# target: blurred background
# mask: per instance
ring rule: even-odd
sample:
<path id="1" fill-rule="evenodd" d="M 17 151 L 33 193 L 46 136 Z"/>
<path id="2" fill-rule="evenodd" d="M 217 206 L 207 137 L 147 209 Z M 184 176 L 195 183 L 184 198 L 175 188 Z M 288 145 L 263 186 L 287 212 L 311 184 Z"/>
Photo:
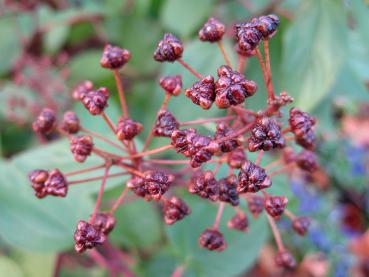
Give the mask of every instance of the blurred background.
<path id="1" fill-rule="evenodd" d="M 232 27 L 234 23 L 260 15 L 274 13 L 281 17 L 281 24 L 270 44 L 273 79 L 277 91 L 286 91 L 295 98 L 295 105 L 317 117 L 319 140 L 318 154 L 322 169 L 318 173 L 289 180 L 284 177 L 273 180 L 275 191 L 289 197 L 289 209 L 300 215 L 310 216 L 313 220 L 310 232 L 304 238 L 293 234 L 287 221 L 281 220 L 279 224 L 285 243 L 300 263 L 299 269 L 288 276 L 369 276 L 369 235 L 367 231 L 369 220 L 368 165 L 369 127 L 369 2 L 362 0 L 106 0 L 0 0 L 0 276 L 53 276 L 57 270 L 60 276 L 108 276 L 107 270 L 87 255 L 77 256 L 73 251 L 73 234 L 77 220 L 89 217 L 99 185 L 87 184 L 77 188 L 64 199 L 36 199 L 27 181 L 27 173 L 34 168 L 58 168 L 71 171 L 76 165 L 65 141 L 53 137 L 37 138 L 31 130 L 31 122 L 43 106 L 56 108 L 59 114 L 71 109 L 78 113 L 84 126 L 96 131 L 107 132 L 101 119 L 89 116 L 80 103 L 72 102 L 71 89 L 86 78 L 115 92 L 114 75 L 98 66 L 103 47 L 108 42 L 130 50 L 133 58 L 123 69 L 123 80 L 132 117 L 150 127 L 164 96 L 158 85 L 159 76 L 167 74 L 182 74 L 185 89 L 196 80 L 178 64 L 159 64 L 153 60 L 152 54 L 164 32 L 172 32 L 185 43 L 184 59 L 200 73 L 215 74 L 217 67 L 225 62 L 216 45 L 199 42 L 196 33 L 209 16 L 215 16 L 227 24 L 226 48 L 234 64 L 237 58 L 235 54 Z M 224 253 L 209 253 L 197 246 L 197 236 L 213 219 L 217 209 L 195 197 L 187 199 L 193 211 L 191 216 L 173 226 L 163 226 L 159 207 L 144 201 L 130 201 L 118 210 L 116 227 L 110 241 L 114 258 L 123 260 L 125 276 L 170 276 L 179 265 L 186 268 L 183 276 L 284 276 L 273 265 L 274 245 L 265 216 L 252 221 L 247 234 L 224 231 L 229 247 Z M 214 107 L 205 112 L 182 95 L 173 100 L 169 107 L 181 121 L 220 115 L 225 112 Z M 259 92 L 265 92 L 260 67 L 255 57 L 247 60 L 246 77 L 259 83 Z M 265 105 L 265 93 L 259 93 L 247 101 L 249 109 L 258 110 Z M 116 198 L 124 180 L 109 181 L 106 199 Z M 115 120 L 119 114 L 117 96 L 113 93 L 107 112 Z M 156 139 L 155 144 L 160 145 L 163 141 Z"/>

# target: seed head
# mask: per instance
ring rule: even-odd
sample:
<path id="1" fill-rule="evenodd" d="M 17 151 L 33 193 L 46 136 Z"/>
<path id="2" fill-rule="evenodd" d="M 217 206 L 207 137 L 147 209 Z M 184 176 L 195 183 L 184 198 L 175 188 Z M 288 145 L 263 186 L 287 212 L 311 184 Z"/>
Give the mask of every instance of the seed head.
<path id="1" fill-rule="evenodd" d="M 248 160 L 243 163 L 243 164 L 239 173 L 238 177 L 239 183 L 237 188 L 239 193 L 254 192 L 270 187 L 272 183 L 271 179 L 267 175 L 264 169 Z"/>
<path id="2" fill-rule="evenodd" d="M 143 129 L 143 125 L 140 123 L 133 120 L 129 118 L 128 119 L 124 119 L 123 117 L 118 118 L 118 122 L 116 130 L 116 136 L 118 140 L 131 140 L 140 133 Z"/>
<path id="3" fill-rule="evenodd" d="M 225 153 L 230 152 L 237 148 L 237 147 L 241 145 L 241 143 L 238 137 L 233 137 L 229 139 L 221 142 L 220 143 L 220 150 Z M 219 123 L 216 128 L 216 131 L 214 137 L 215 140 L 221 139 L 225 137 L 232 136 L 235 132 L 232 128 L 223 123 Z"/>
<path id="4" fill-rule="evenodd" d="M 81 100 L 87 110 L 93 115 L 97 115 L 101 114 L 108 105 L 107 101 L 109 97 L 109 92 L 107 88 L 103 87 L 102 87 L 97 90 L 92 90 L 83 95 L 82 96 Z"/>
<path id="5" fill-rule="evenodd" d="M 221 22 L 215 18 L 212 17 L 208 19 L 208 20 L 200 30 L 198 34 L 200 40 L 205 41 L 211 42 L 215 42 L 221 40 L 225 32 L 225 25 Z"/>
<path id="6" fill-rule="evenodd" d="M 160 85 L 165 91 L 165 92 L 170 94 L 174 96 L 178 96 L 181 92 L 182 88 L 182 80 L 181 75 L 176 75 L 174 76 L 167 76 L 160 78 L 160 82 L 159 80 Z"/>
<path id="7" fill-rule="evenodd" d="M 233 168 L 241 168 L 242 164 L 246 161 L 246 155 L 243 149 L 241 148 L 236 148 L 231 152 L 229 153 L 227 161 L 228 165 Z"/>
<path id="8" fill-rule="evenodd" d="M 225 178 L 219 180 L 219 200 L 225 202 L 229 203 L 233 206 L 238 206 L 239 204 L 239 196 L 237 190 L 238 181 L 236 176 L 234 175 L 230 175 Z"/>
<path id="9" fill-rule="evenodd" d="M 80 129 L 80 121 L 77 115 L 72 111 L 68 111 L 64 113 L 63 120 L 61 124 L 61 129 L 68 133 L 69 134 L 73 134 L 78 133 L 78 132 Z"/>
<path id="10" fill-rule="evenodd" d="M 81 83 L 73 90 L 72 95 L 75 100 L 81 100 L 85 94 L 86 95 L 89 92 L 93 90 L 93 83 L 90 81 L 85 81 Z"/>
<path id="11" fill-rule="evenodd" d="M 72 153 L 73 153 L 75 161 L 80 162 L 80 163 L 84 162 L 91 153 L 93 149 L 93 145 L 94 146 L 92 137 L 87 135 L 78 135 L 80 136 L 73 137 L 70 144 L 70 148 Z"/>
<path id="12" fill-rule="evenodd" d="M 51 109 L 47 108 L 44 108 L 33 123 L 32 126 L 34 132 L 42 134 L 47 134 L 53 131 L 56 125 L 56 116 L 55 112 Z"/>
<path id="13" fill-rule="evenodd" d="M 296 157 L 296 162 L 299 167 L 300 168 L 304 170 L 309 172 L 313 172 L 319 168 L 319 164 L 317 160 L 317 156 L 311 151 L 307 150 L 303 150 L 303 151 L 299 153 Z"/>
<path id="14" fill-rule="evenodd" d="M 157 119 L 155 124 L 154 133 L 155 136 L 164 137 L 171 137 L 172 133 L 179 128 L 179 124 L 178 122 L 172 113 L 166 110 L 160 110 L 158 114 Z"/>
<path id="15" fill-rule="evenodd" d="M 215 99 L 215 87 L 214 80 L 213 76 L 209 75 L 203 78 L 199 81 L 195 82 L 192 86 L 192 87 L 185 90 L 185 95 L 191 99 L 194 104 L 198 105 L 205 110 L 210 109 Z"/>
<path id="16" fill-rule="evenodd" d="M 103 52 L 100 62 L 100 64 L 103 68 L 112 69 L 112 70 L 121 68 L 122 67 L 128 62 L 131 56 L 130 52 L 128 50 L 107 44 L 104 49 Z"/>
<path id="17" fill-rule="evenodd" d="M 104 243 L 106 239 L 105 235 L 101 232 L 94 226 L 86 221 L 80 220 L 78 223 L 77 228 L 74 234 L 75 245 L 75 249 L 77 253 L 81 253 L 87 250 L 87 249 L 91 249 L 98 245 L 100 245 Z"/>
<path id="18" fill-rule="evenodd" d="M 264 205 L 266 210 L 270 216 L 271 216 L 274 218 L 279 219 L 280 217 L 283 213 L 286 206 L 288 202 L 288 200 L 286 197 L 282 196 L 268 196 L 270 197 L 266 197 Z"/>
<path id="19" fill-rule="evenodd" d="M 241 212 L 239 212 L 234 216 L 227 222 L 227 226 L 228 228 L 238 230 L 243 232 L 247 231 L 249 223 L 246 214 Z"/>
<path id="20" fill-rule="evenodd" d="M 165 223 L 169 225 L 173 224 L 178 221 L 183 219 L 183 218 L 191 213 L 191 210 L 185 202 L 181 199 L 175 196 L 172 196 L 169 200 L 165 200 L 164 203 L 163 207 L 164 219 Z"/>
<path id="21" fill-rule="evenodd" d="M 159 62 L 173 62 L 178 59 L 181 58 L 183 51 L 183 46 L 181 41 L 176 37 L 172 34 L 168 33 L 165 33 L 163 38 L 158 44 L 157 48 L 154 53 L 154 59 Z"/>
<path id="22" fill-rule="evenodd" d="M 211 228 L 207 228 L 200 236 L 198 240 L 199 243 L 201 247 L 206 248 L 211 251 L 218 251 L 220 252 L 224 250 L 227 246 L 226 242 L 224 241 L 223 234 L 217 230 Z"/>
<path id="23" fill-rule="evenodd" d="M 196 194 L 203 198 L 208 199 L 211 201 L 217 201 L 219 197 L 219 184 L 217 180 L 215 178 L 213 172 L 209 170 L 204 172 L 200 170 L 196 172 L 195 172 L 191 178 L 191 180 L 189 186 L 189 192 L 193 194 Z"/>
<path id="24" fill-rule="evenodd" d="M 301 236 L 304 236 L 308 230 L 310 226 L 311 223 L 310 218 L 306 217 L 298 217 L 294 219 L 293 219 L 292 223 L 292 227 L 295 232 Z"/>
<path id="25" fill-rule="evenodd" d="M 277 266 L 285 268 L 290 270 L 295 268 L 296 266 L 296 261 L 289 251 L 285 250 L 283 250 L 278 252 L 275 258 L 275 262 Z"/>
<path id="26" fill-rule="evenodd" d="M 93 225 L 97 230 L 105 235 L 108 235 L 113 229 L 115 225 L 115 218 L 112 214 L 103 212 L 100 212 L 96 214 L 95 219 L 93 223 Z"/>

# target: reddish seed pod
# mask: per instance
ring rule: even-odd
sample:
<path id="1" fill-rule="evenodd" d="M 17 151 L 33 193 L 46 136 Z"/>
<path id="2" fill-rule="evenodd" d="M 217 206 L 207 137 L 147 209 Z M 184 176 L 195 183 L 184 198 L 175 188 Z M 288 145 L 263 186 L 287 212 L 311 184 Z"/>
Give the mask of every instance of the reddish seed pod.
<path id="1" fill-rule="evenodd" d="M 203 173 L 200 169 L 199 171 L 195 172 L 191 178 L 191 180 L 188 189 L 190 193 L 199 195 L 199 196 L 203 198 L 208 199 L 211 201 L 217 201 L 219 197 L 219 184 L 217 180 L 215 178 L 213 172 L 209 170 L 204 172 Z"/>
<path id="2" fill-rule="evenodd" d="M 172 133 L 179 128 L 179 124 L 175 117 L 174 117 L 172 113 L 166 110 L 160 110 L 158 114 L 154 129 L 154 134 L 155 136 L 164 137 L 171 137 Z"/>
<path id="3" fill-rule="evenodd" d="M 44 184 L 48 178 L 49 174 L 48 175 L 48 171 L 40 169 L 38 169 L 30 172 L 28 176 L 31 183 L 40 184 Z"/>
<path id="4" fill-rule="evenodd" d="M 310 218 L 306 217 L 298 217 L 294 219 L 293 219 L 292 223 L 292 227 L 295 232 L 301 236 L 304 236 L 307 232 L 311 223 Z"/>
<path id="5" fill-rule="evenodd" d="M 75 161 L 80 162 L 80 163 L 84 162 L 91 153 L 93 149 L 93 145 L 94 146 L 92 137 L 87 135 L 78 135 L 80 136 L 73 137 L 70 144 L 70 149 L 74 156 Z"/>
<path id="6" fill-rule="evenodd" d="M 82 96 L 81 100 L 87 110 L 93 115 L 97 115 L 101 114 L 108 105 L 107 101 L 108 101 L 109 96 L 109 92 L 107 88 L 103 87 L 102 87 L 97 90 L 92 90 L 83 95 Z"/>
<path id="7" fill-rule="evenodd" d="M 81 83 L 73 90 L 72 95 L 75 100 L 80 100 L 82 99 L 84 95 L 93 90 L 93 83 L 90 81 L 85 81 Z"/>
<path id="8" fill-rule="evenodd" d="M 219 200 L 225 202 L 229 203 L 233 206 L 238 206 L 239 204 L 239 196 L 237 191 L 237 187 L 238 181 L 236 176 L 234 175 L 230 175 L 225 178 L 219 180 Z"/>
<path id="9" fill-rule="evenodd" d="M 199 243 L 201 247 L 205 248 L 211 251 L 218 251 L 220 252 L 224 250 L 227 246 L 222 233 L 215 229 L 209 228 L 207 228 L 200 236 L 198 240 Z"/>
<path id="10" fill-rule="evenodd" d="M 168 33 L 165 33 L 163 38 L 158 44 L 157 48 L 154 53 L 154 59 L 159 62 L 173 62 L 178 59 L 181 58 L 183 51 L 183 46 L 181 41 L 176 37 L 172 34 Z"/>
<path id="11" fill-rule="evenodd" d="M 35 196 L 41 199 L 49 195 L 60 197 L 65 197 L 67 193 L 68 189 L 68 185 L 66 180 L 62 173 L 58 169 L 54 169 L 49 173 L 45 170 L 36 170 L 32 171 L 29 175 L 29 179 L 35 192 Z"/>
<path id="12" fill-rule="evenodd" d="M 229 229 L 233 229 L 244 232 L 247 231 L 249 223 L 248 224 L 248 219 L 245 213 L 241 212 L 239 212 L 234 216 L 227 222 L 227 226 Z"/>
<path id="13" fill-rule="evenodd" d="M 77 228 L 74 234 L 75 245 L 75 249 L 77 253 L 81 253 L 87 250 L 87 249 L 91 249 L 98 245 L 100 245 L 104 243 L 106 239 L 105 235 L 101 232 L 94 226 L 86 221 L 80 220 L 78 223 Z"/>
<path id="14" fill-rule="evenodd" d="M 32 126 L 34 132 L 42 134 L 47 134 L 54 130 L 56 125 L 56 116 L 55 112 L 51 109 L 47 108 L 44 108 L 33 123 Z"/>
<path id="15" fill-rule="evenodd" d="M 266 197 L 264 204 L 265 208 L 269 215 L 278 220 L 283 213 L 286 206 L 288 202 L 288 200 L 286 197 L 282 196 L 268 196 L 270 197 Z"/>
<path id="16" fill-rule="evenodd" d="M 281 107 L 291 103 L 294 101 L 293 97 L 292 97 L 289 95 L 284 91 L 279 94 L 281 95 L 275 96 L 273 100 L 268 99 L 268 104 L 272 105 L 276 108 L 274 109 L 278 109 Z"/>
<path id="17" fill-rule="evenodd" d="M 239 181 L 237 189 L 239 193 L 254 192 L 270 187 L 272 185 L 272 181 L 267 175 L 264 169 L 248 160 L 243 163 L 243 164 L 239 173 L 238 178 Z"/>
<path id="18" fill-rule="evenodd" d="M 242 164 L 246 161 L 246 155 L 243 149 L 241 148 L 237 148 L 230 152 L 227 159 L 227 161 L 228 165 L 233 168 L 241 168 Z"/>
<path id="19" fill-rule="evenodd" d="M 143 125 L 140 123 L 128 118 L 129 119 L 125 119 L 122 117 L 118 118 L 118 122 L 116 130 L 116 136 L 118 140 L 131 140 L 140 133 L 143 129 Z"/>
<path id="20" fill-rule="evenodd" d="M 63 120 L 61 124 L 61 129 L 68 133 L 69 134 L 73 134 L 78 133 L 78 132 L 80 129 L 80 121 L 77 115 L 72 111 L 68 111 L 64 113 Z"/>
<path id="21" fill-rule="evenodd" d="M 262 33 L 257 29 L 253 26 L 253 24 L 249 22 L 245 22 L 245 23 L 236 24 L 235 27 L 235 34 L 236 40 L 238 43 L 240 49 L 244 51 L 251 51 L 257 48 L 259 44 L 263 37 Z"/>
<path id="22" fill-rule="evenodd" d="M 253 195 L 248 195 L 247 201 L 248 203 L 248 209 L 255 219 L 256 218 L 263 212 L 264 208 L 264 198 L 261 196 L 251 194 Z"/>
<path id="23" fill-rule="evenodd" d="M 314 172 L 315 171 L 319 168 L 319 164 L 317 160 L 317 156 L 312 151 L 306 150 L 301 151 L 296 157 L 296 163 L 300 169 L 310 172 Z"/>
<path id="24" fill-rule="evenodd" d="M 270 15 L 265 16 L 261 16 L 258 18 L 254 18 L 251 22 L 254 28 L 255 28 L 260 31 L 262 35 L 265 40 L 269 39 L 274 36 L 279 25 L 280 21 L 277 15 L 272 14 Z"/>
<path id="25" fill-rule="evenodd" d="M 107 235 L 112 231 L 115 226 L 115 218 L 112 214 L 103 212 L 99 212 L 98 214 L 97 212 L 95 219 L 93 223 L 93 225 L 97 230 L 105 235 Z"/>
<path id="26" fill-rule="evenodd" d="M 168 93 L 174 96 L 178 96 L 181 92 L 182 88 L 182 79 L 181 75 L 176 75 L 174 76 L 167 76 L 160 78 L 160 80 L 159 82 L 161 87 Z"/>
<path id="27" fill-rule="evenodd" d="M 181 199 L 175 196 L 173 196 L 168 200 L 164 200 L 163 210 L 165 223 L 169 225 L 173 224 L 178 221 L 183 219 L 183 218 L 191 213 L 191 210 L 185 202 Z"/>
<path id="28" fill-rule="evenodd" d="M 198 35 L 200 40 L 205 41 L 211 42 L 215 42 L 221 40 L 225 32 L 225 25 L 221 22 L 215 18 L 212 17 L 208 19 L 208 20 L 204 25 L 199 31 Z"/>
<path id="29" fill-rule="evenodd" d="M 281 128 L 277 125 L 275 121 L 266 117 L 260 119 L 252 130 L 251 135 L 248 141 L 249 142 L 248 147 L 249 151 L 252 152 L 259 150 L 269 151 L 269 150 L 277 148 L 284 148 L 285 142 L 283 135 L 281 133 Z"/>
<path id="30" fill-rule="evenodd" d="M 118 69 L 125 65 L 129 60 L 131 56 L 130 52 L 128 50 L 113 46 L 109 44 L 105 46 L 100 62 L 100 64 L 103 68 L 112 69 Z"/>
<path id="31" fill-rule="evenodd" d="M 275 262 L 277 266 L 290 270 L 295 268 L 296 266 L 296 261 L 289 251 L 285 250 L 282 250 L 278 252 L 275 258 Z"/>
<path id="32" fill-rule="evenodd" d="M 307 112 L 303 112 L 296 108 L 292 108 L 290 111 L 289 125 L 296 138 L 296 142 L 305 148 L 310 150 L 315 148 L 316 140 L 313 128 L 317 120 L 311 116 Z"/>
<path id="33" fill-rule="evenodd" d="M 242 50 L 239 45 L 240 44 L 236 44 L 235 47 L 235 51 L 236 51 L 238 55 L 248 58 L 252 57 L 256 55 L 256 53 L 255 49 L 249 50 Z"/>
<path id="34" fill-rule="evenodd" d="M 135 194 L 141 197 L 143 197 L 147 200 L 153 199 L 157 201 L 161 199 L 161 198 L 168 190 L 171 184 L 174 180 L 174 176 L 170 174 L 167 174 L 161 171 L 151 170 L 144 172 L 144 178 L 139 177 L 137 176 L 128 181 L 127 186 L 128 188 L 132 189 Z"/>
<path id="35" fill-rule="evenodd" d="M 191 99 L 194 104 L 198 105 L 205 110 L 210 109 L 215 99 L 215 87 L 214 80 L 213 76 L 209 75 L 204 77 L 199 81 L 195 82 L 192 86 L 192 87 L 185 90 L 185 95 Z"/>
<path id="36" fill-rule="evenodd" d="M 232 136 L 235 132 L 232 128 L 223 123 L 219 123 L 218 125 L 217 123 L 216 131 L 214 137 L 215 140 L 221 139 L 225 137 Z M 225 153 L 230 152 L 237 148 L 237 147 L 241 145 L 241 143 L 238 137 L 233 137 L 229 139 L 220 143 L 220 150 Z"/>
<path id="37" fill-rule="evenodd" d="M 229 66 L 225 65 L 218 68 L 217 73 L 219 77 L 215 84 L 215 92 L 216 96 L 215 98 L 215 102 L 218 107 L 223 109 L 231 106 L 235 106 L 243 103 L 246 98 L 251 96 L 255 93 L 257 89 L 257 85 L 254 81 L 246 80 L 244 76 L 240 73 L 232 70 Z"/>

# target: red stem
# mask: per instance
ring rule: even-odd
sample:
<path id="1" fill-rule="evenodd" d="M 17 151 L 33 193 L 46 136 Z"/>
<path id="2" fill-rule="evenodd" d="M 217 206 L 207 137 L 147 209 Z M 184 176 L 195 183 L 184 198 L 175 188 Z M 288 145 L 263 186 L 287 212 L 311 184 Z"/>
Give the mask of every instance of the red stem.
<path id="1" fill-rule="evenodd" d="M 114 203 L 112 207 L 109 212 L 111 214 L 113 214 L 116 210 L 122 203 L 129 190 L 129 188 L 127 187 L 125 187 L 122 192 L 118 198 Z"/>
<path id="2" fill-rule="evenodd" d="M 220 49 L 223 56 L 227 65 L 232 68 L 232 66 L 230 62 L 230 60 L 226 52 L 222 41 L 217 41 L 217 44 L 219 48 Z"/>
<path id="3" fill-rule="evenodd" d="M 106 112 L 102 112 L 101 114 L 103 118 L 107 124 L 113 132 L 114 134 L 116 133 L 116 129 L 110 118 L 104 113 Z"/>
<path id="4" fill-rule="evenodd" d="M 102 176 L 96 176 L 98 177 L 93 177 L 80 180 L 70 181 L 69 180 L 68 185 L 74 185 L 84 183 L 90 182 L 102 179 L 104 177 Z M 130 173 L 126 172 L 121 172 L 123 173 L 117 173 L 106 176 L 106 178 L 120 177 L 121 176 L 127 175 Z"/>
<path id="5" fill-rule="evenodd" d="M 167 145 L 154 149 L 148 151 L 142 152 L 132 155 L 128 157 L 122 157 L 120 158 L 121 160 L 126 159 L 136 158 L 141 157 L 158 153 L 172 148 L 174 147 L 171 145 Z"/>
<path id="6" fill-rule="evenodd" d="M 256 165 L 259 165 L 261 160 L 264 153 L 263 149 L 262 151 L 261 149 L 258 154 L 257 158 L 255 162 Z"/>
<path id="7" fill-rule="evenodd" d="M 101 168 L 105 167 L 105 163 L 103 163 L 103 164 L 87 168 L 79 170 L 69 172 L 65 173 L 64 172 L 64 176 L 71 176 L 84 173 L 97 170 L 97 169 L 101 169 Z"/>
<path id="8" fill-rule="evenodd" d="M 272 230 L 273 235 L 277 244 L 279 252 L 284 250 L 284 248 L 280 233 L 277 227 L 274 219 L 268 214 L 267 215 L 267 216 L 270 226 Z"/>
<path id="9" fill-rule="evenodd" d="M 125 97 L 123 86 L 120 77 L 119 71 L 120 70 L 116 69 L 114 70 L 113 71 L 115 80 L 119 95 L 120 102 L 124 118 L 128 118 L 129 117 L 128 112 L 128 110 Z"/>
<path id="10" fill-rule="evenodd" d="M 89 221 L 92 225 L 95 221 L 96 215 L 98 211 L 101 204 L 102 196 L 103 195 L 106 182 L 110 167 L 110 165 L 106 165 L 105 171 L 103 176 L 100 188 L 98 195 L 93 213 Z"/>
<path id="11" fill-rule="evenodd" d="M 202 124 L 213 122 L 220 122 L 232 120 L 236 118 L 236 116 L 231 116 L 232 115 L 228 116 L 215 118 L 202 119 L 189 121 L 185 121 L 180 123 L 181 126 L 191 125 Z"/>
<path id="12" fill-rule="evenodd" d="M 185 62 L 184 63 L 183 59 L 178 59 L 177 61 L 184 67 L 192 74 L 199 79 L 202 79 L 202 75 L 195 70 Z"/>
<path id="13" fill-rule="evenodd" d="M 270 91 L 270 89 L 268 85 L 269 81 L 267 69 L 266 68 L 260 51 L 259 48 L 256 48 L 256 52 L 258 60 L 261 66 L 262 71 L 264 79 L 264 82 L 266 86 L 268 94 L 268 99 L 274 99 L 274 92 Z"/>
<path id="14" fill-rule="evenodd" d="M 213 227 L 213 229 L 216 229 L 216 231 L 219 227 L 220 220 L 224 209 L 225 203 L 223 202 L 219 202 L 219 206 L 215 220 Z"/>
<path id="15" fill-rule="evenodd" d="M 183 265 L 178 266 L 176 267 L 174 272 L 172 273 L 171 277 L 182 277 L 184 270 L 185 269 Z"/>
<path id="16" fill-rule="evenodd" d="M 172 165 L 181 164 L 189 164 L 189 160 L 168 160 L 152 159 L 148 159 L 150 160 L 145 160 L 146 162 L 156 164 Z"/>
<path id="17" fill-rule="evenodd" d="M 246 61 L 246 57 L 241 55 L 238 55 L 239 64 L 238 65 L 237 71 L 241 73 L 245 70 Z"/>
<path id="18" fill-rule="evenodd" d="M 126 149 L 122 148 L 122 146 L 118 144 L 97 133 L 89 130 L 85 128 L 81 127 L 81 131 L 82 131 L 101 140 L 115 147 L 120 149 L 121 150 L 126 151 Z"/>
<path id="19" fill-rule="evenodd" d="M 264 49 L 266 68 L 268 78 L 267 85 L 269 96 L 269 97 L 272 101 L 275 97 L 275 95 L 272 80 L 272 75 L 270 62 L 269 49 L 269 42 L 268 40 L 264 40 Z"/>

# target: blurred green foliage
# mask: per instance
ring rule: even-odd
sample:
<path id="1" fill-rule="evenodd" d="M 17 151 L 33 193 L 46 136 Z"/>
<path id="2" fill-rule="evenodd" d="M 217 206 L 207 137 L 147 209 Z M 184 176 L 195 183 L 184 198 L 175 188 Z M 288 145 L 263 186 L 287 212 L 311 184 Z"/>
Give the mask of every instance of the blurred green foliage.
<path id="1" fill-rule="evenodd" d="M 273 0 L 254 1 L 176 0 L 157 0 L 121 1 L 117 0 L 93 1 L 71 1 L 66 9 L 54 10 L 44 5 L 39 6 L 34 12 L 4 13 L 0 18 L 0 90 L 0 152 L 13 157 L 0 161 L 0 242 L 7 256 L 0 256 L 0 272 L 5 276 L 50 276 L 56 253 L 71 249 L 73 242 L 72 236 L 77 220 L 89 216 L 98 187 L 96 181 L 81 187 L 72 187 L 66 199 L 45 199 L 41 201 L 33 197 L 27 179 L 27 173 L 34 168 L 58 168 L 67 171 L 76 167 L 66 141 L 59 141 L 47 146 L 37 146 L 28 129 L 21 129 L 7 120 L 5 105 L 10 96 L 19 95 L 32 97 L 27 88 L 12 83 L 11 74 L 14 63 L 23 50 L 18 37 L 30 38 L 35 30 L 34 16 L 45 33 L 42 43 L 42 52 L 52 57 L 67 49 L 74 49 L 67 64 L 70 74 L 67 83 L 69 90 L 78 82 L 86 79 L 115 91 L 113 75 L 99 66 L 102 44 L 89 43 L 91 39 L 97 37 L 131 50 L 132 58 L 123 71 L 130 111 L 133 118 L 150 127 L 163 98 L 163 94 L 157 82 L 161 74 L 183 74 L 184 87 L 188 87 L 196 80 L 178 64 L 158 64 L 152 58 L 153 50 L 164 32 L 173 32 L 185 42 L 184 59 L 202 74 L 215 74 L 217 67 L 225 62 L 215 45 L 199 42 L 196 36 L 197 30 L 210 15 L 217 16 L 228 25 L 256 14 L 263 13 Z M 335 134 L 335 125 L 332 119 L 332 104 L 337 97 L 343 98 L 348 105 L 369 99 L 365 83 L 369 78 L 369 8 L 362 0 L 343 1 L 335 0 L 281 0 L 279 11 L 282 21 L 279 31 L 270 43 L 274 84 L 279 91 L 285 90 L 295 98 L 297 106 L 316 115 L 319 119 L 319 129 L 322 134 Z M 197 246 L 197 238 L 201 231 L 212 222 L 216 212 L 216 207 L 194 197 L 185 196 L 193 211 L 191 217 L 173 226 L 163 227 L 158 208 L 140 200 L 123 206 L 118 212 L 117 227 L 112 234 L 112 241 L 137 257 L 146 257 L 133 269 L 142 276 L 168 276 L 178 264 L 186 266 L 185 276 L 235 276 L 251 267 L 269 236 L 266 218 L 262 217 L 252 222 L 247 235 L 225 230 L 229 248 L 223 253 L 208 253 Z M 179 120 L 188 120 L 219 115 L 224 112 L 215 107 L 205 112 L 182 95 L 170 103 L 169 110 L 175 110 Z M 340 142 L 334 140 L 322 155 L 323 160 L 330 161 L 329 170 L 352 185 L 363 180 L 353 180 L 341 155 Z M 245 76 L 260 83 L 258 94 L 247 102 L 248 107 L 256 110 L 264 107 L 266 98 L 260 67 L 255 58 L 250 58 Z M 79 103 L 73 106 L 80 116 L 84 125 L 96 131 L 109 132 L 99 119 L 88 115 Z M 65 269 L 62 276 L 104 276 L 106 272 L 96 269 L 69 271 Z M 115 198 L 124 184 L 125 178 L 109 180 L 107 198 Z M 291 195 L 287 180 L 275 180 L 274 193 Z M 107 112 L 115 121 L 119 112 L 113 99 Z M 74 18 L 99 18 L 97 25 L 87 21 L 75 23 Z M 226 36 L 226 49 L 230 54 L 233 48 L 233 38 Z M 99 160 L 90 158 L 85 165 L 99 164 Z M 236 65 L 236 55 L 232 53 L 231 62 Z M 232 214 L 227 210 L 224 217 L 228 219 Z M 157 140 L 159 146 L 163 141 Z"/>

